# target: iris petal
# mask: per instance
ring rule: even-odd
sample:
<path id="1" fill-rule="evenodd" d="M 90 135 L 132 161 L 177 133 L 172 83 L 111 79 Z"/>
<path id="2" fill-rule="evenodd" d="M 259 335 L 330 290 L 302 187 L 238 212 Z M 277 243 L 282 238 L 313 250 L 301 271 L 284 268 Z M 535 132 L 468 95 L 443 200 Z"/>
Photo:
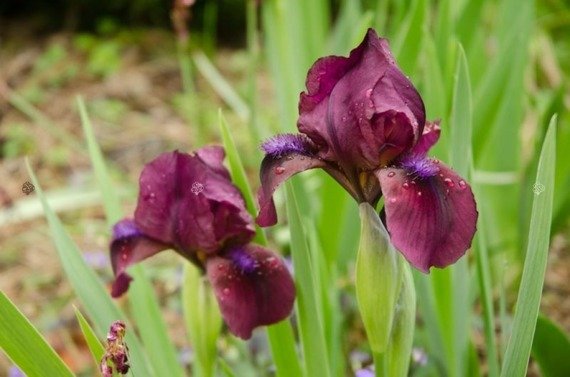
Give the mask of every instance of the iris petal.
<path id="1" fill-rule="evenodd" d="M 383 191 L 386 224 L 394 246 L 399 249 L 409 262 L 420 270 L 427 273 L 430 267 L 445 267 L 457 261 L 469 248 L 476 229 L 476 223 L 478 215 L 474 198 L 471 188 L 465 181 L 446 165 L 432 161 L 438 167 L 433 173 L 423 177 L 403 168 L 392 168 L 380 169 L 376 173 Z"/>
<path id="2" fill-rule="evenodd" d="M 242 339 L 249 339 L 254 328 L 259 326 L 272 324 L 283 320 L 291 313 L 295 297 L 295 288 L 293 280 L 282 259 L 270 251 L 259 246 L 253 244 L 232 249 L 223 255 L 209 258 L 207 262 L 207 275 L 213 287 L 223 317 L 231 332 Z"/>
<path id="3" fill-rule="evenodd" d="M 140 177 L 140 191 L 135 216 L 137 227 L 148 236 L 169 244 L 173 244 L 178 252 L 187 257 L 199 250 L 208 253 L 214 253 L 229 244 L 248 242 L 254 234 L 251 218 L 245 209 L 243 197 L 229 179 L 229 175 L 221 163 L 223 159 L 223 151 L 216 147 L 206 147 L 197 151 L 195 156 L 178 152 L 164 153 L 146 165 Z"/>
<path id="4" fill-rule="evenodd" d="M 113 236 L 110 247 L 111 251 L 111 260 L 112 266 L 115 276 L 115 280 L 112 287 L 111 294 L 114 297 L 118 297 L 127 291 L 132 278 L 125 272 L 128 266 L 143 260 L 169 247 L 167 245 L 149 238 L 142 234 L 132 219 L 124 219 L 115 224 L 113 231 Z"/>
<path id="5" fill-rule="evenodd" d="M 423 131 L 423 133 L 417 143 L 410 152 L 410 154 L 418 156 L 425 157 L 427 153 L 432 146 L 436 144 L 439 139 L 441 131 L 439 124 L 439 121 L 431 122 L 427 121 Z"/>
<path id="6" fill-rule="evenodd" d="M 277 221 L 277 216 L 272 196 L 276 189 L 288 178 L 300 172 L 315 168 L 323 168 L 327 165 L 323 160 L 306 154 L 291 152 L 279 158 L 274 157 L 271 155 L 267 155 L 262 162 L 260 172 L 261 187 L 258 193 L 258 199 L 260 210 L 257 219 L 257 223 L 261 226 L 269 226 L 274 225 Z"/>

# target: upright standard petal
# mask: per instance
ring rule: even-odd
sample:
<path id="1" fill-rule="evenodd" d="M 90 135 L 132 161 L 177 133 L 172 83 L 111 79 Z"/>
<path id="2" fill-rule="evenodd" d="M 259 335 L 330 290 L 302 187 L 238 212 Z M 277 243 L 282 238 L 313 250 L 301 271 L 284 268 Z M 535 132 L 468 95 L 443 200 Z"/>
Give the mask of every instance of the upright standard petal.
<path id="1" fill-rule="evenodd" d="M 179 253 L 191 258 L 192 254 L 199 250 L 208 253 L 214 253 L 228 245 L 246 243 L 253 237 L 254 232 L 250 215 L 246 211 L 243 198 L 238 190 L 229 180 L 229 175 L 221 163 L 224 151 L 215 147 L 207 147 L 199 150 L 193 155 L 178 152 L 164 153 L 146 165 L 140 177 L 140 191 L 135 216 L 135 223 L 144 234 L 165 243 L 172 244 Z"/>
<path id="2" fill-rule="evenodd" d="M 476 229 L 477 213 L 475 200 L 471 188 L 465 181 L 446 165 L 430 159 L 418 159 L 407 163 L 407 167 L 379 169 L 377 173 L 383 193 L 386 224 L 394 245 L 406 258 L 410 263 L 420 270 L 427 273 L 430 267 L 445 267 L 457 261 L 470 247 Z"/>
<path id="3" fill-rule="evenodd" d="M 332 56 L 318 60 L 310 70 L 307 79 L 307 92 L 301 94 L 299 107 L 300 115 L 298 122 L 299 130 L 307 135 L 319 148 L 319 156 L 328 161 L 337 161 L 349 175 L 349 170 L 372 170 L 386 164 L 402 153 L 410 149 L 420 136 L 425 120 L 425 113 L 423 101 L 411 83 L 396 65 L 386 40 L 379 38 L 371 28 L 361 44 L 351 52 L 348 58 Z"/>
<path id="4" fill-rule="evenodd" d="M 422 158 L 426 156 L 428 151 L 436 144 L 440 137 L 441 129 L 439 125 L 440 121 L 439 120 L 434 122 L 427 122 L 423 130 L 423 134 L 418 141 L 410 151 L 410 155 L 418 156 Z"/>
<path id="5" fill-rule="evenodd" d="M 295 297 L 295 286 L 290 274 L 281 258 L 268 250 L 256 245 L 249 245 L 230 249 L 221 255 L 209 258 L 207 262 L 207 275 L 212 285 L 225 322 L 232 333 L 243 339 L 249 339 L 254 328 L 259 326 L 272 324 L 283 320 L 291 313 Z"/>
<path id="6" fill-rule="evenodd" d="M 132 219 L 123 219 L 113 226 L 113 236 L 110 247 L 111 251 L 111 260 L 113 271 L 115 275 L 115 280 L 112 285 L 111 294 L 114 297 L 118 297 L 127 291 L 132 278 L 126 272 L 127 267 L 151 256 L 169 247 L 168 245 L 162 243 L 149 238 L 142 234 Z"/>

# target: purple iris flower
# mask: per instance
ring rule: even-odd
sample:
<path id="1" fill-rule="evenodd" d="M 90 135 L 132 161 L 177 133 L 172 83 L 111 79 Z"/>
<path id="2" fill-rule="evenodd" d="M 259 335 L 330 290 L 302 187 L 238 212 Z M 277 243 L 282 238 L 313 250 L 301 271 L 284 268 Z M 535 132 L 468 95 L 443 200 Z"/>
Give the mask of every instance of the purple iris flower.
<path id="1" fill-rule="evenodd" d="M 278 255 L 260 246 L 250 243 L 254 235 L 253 220 L 245 208 L 244 201 L 238 189 L 231 183 L 229 173 L 222 164 L 225 154 L 221 147 L 203 147 L 191 155 L 176 151 L 162 154 L 145 166 L 140 177 L 140 190 L 134 219 L 122 219 L 113 227 L 113 238 L 110 246 L 112 267 L 116 277 L 112 287 L 112 297 L 118 297 L 127 291 L 131 278 L 126 272 L 127 267 L 166 249 L 172 249 L 202 269 L 212 285 L 223 317 L 231 332 L 244 339 L 250 338 L 254 327 L 275 323 L 287 317 L 291 312 L 295 296 L 295 288 L 292 278 L 283 261 Z"/>
<path id="2" fill-rule="evenodd" d="M 457 261 L 470 246 L 476 227 L 477 214 L 476 205 L 470 186 L 446 165 L 428 157 L 427 152 L 439 138 L 440 131 L 438 123 L 426 122 L 424 104 L 416 89 L 396 65 L 387 41 L 378 37 L 374 30 L 369 29 L 362 43 L 346 57 L 330 56 L 317 60 L 308 72 L 306 83 L 307 90 L 300 94 L 298 128 L 301 133 L 278 135 L 268 140 L 261 146 L 266 155 L 262 163 L 260 174 L 262 186 L 258 195 L 260 210 L 257 221 L 262 227 L 276 224 L 277 218 L 272 196 L 277 187 L 292 175 L 308 169 L 322 168 L 345 188 L 359 203 L 367 202 L 375 206 L 384 195 L 383 218 L 393 243 L 413 266 L 427 273 L 431 266 L 444 267 Z"/>

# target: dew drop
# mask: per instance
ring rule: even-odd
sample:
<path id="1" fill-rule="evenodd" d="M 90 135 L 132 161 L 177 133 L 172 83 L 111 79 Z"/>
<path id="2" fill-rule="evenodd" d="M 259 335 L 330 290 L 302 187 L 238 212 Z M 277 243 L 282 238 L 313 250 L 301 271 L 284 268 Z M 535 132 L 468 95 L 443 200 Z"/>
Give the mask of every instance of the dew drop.
<path id="1" fill-rule="evenodd" d="M 218 264 L 217 266 L 218 270 L 223 270 L 224 266 L 223 264 Z"/>
<path id="2" fill-rule="evenodd" d="M 122 260 L 125 261 L 127 260 L 128 256 L 127 252 L 124 252 L 121 256 Z"/>
<path id="3" fill-rule="evenodd" d="M 372 90 L 371 88 L 367 90 L 366 93 L 366 97 L 370 98 L 372 94 L 373 90 L 373 88 Z"/>
<path id="4" fill-rule="evenodd" d="M 392 172 L 389 172 L 387 176 L 390 177 L 394 177 L 395 176 L 395 172 L 394 171 L 390 171 Z"/>
<path id="5" fill-rule="evenodd" d="M 463 189 L 465 189 L 467 187 L 467 183 L 463 180 L 460 180 L 458 183 L 460 188 Z"/>
<path id="6" fill-rule="evenodd" d="M 422 196 L 422 192 L 420 191 L 418 191 L 417 194 L 418 197 Z"/>
<path id="7" fill-rule="evenodd" d="M 433 163 L 438 164 L 440 163 L 440 160 L 436 159 L 433 159 Z"/>
<path id="8" fill-rule="evenodd" d="M 284 168 L 281 166 L 274 168 L 275 173 L 279 175 L 285 172 L 285 168 Z"/>
<path id="9" fill-rule="evenodd" d="M 225 295 L 229 295 L 230 291 L 230 289 L 228 288 L 224 288 L 223 290 L 223 294 Z"/>
<path id="10" fill-rule="evenodd" d="M 397 199 L 393 197 L 394 198 L 390 198 L 389 201 L 391 203 L 396 203 Z"/>
<path id="11" fill-rule="evenodd" d="M 411 181 L 412 185 L 416 185 L 416 181 L 412 181 L 414 180 Z"/>
<path id="12" fill-rule="evenodd" d="M 405 189 L 409 189 L 409 187 L 410 187 L 408 182 L 404 182 L 402 185 L 403 188 Z"/>
<path id="13" fill-rule="evenodd" d="M 445 185 L 448 187 L 453 188 L 455 185 L 453 181 L 449 178 L 445 178 L 444 181 Z"/>

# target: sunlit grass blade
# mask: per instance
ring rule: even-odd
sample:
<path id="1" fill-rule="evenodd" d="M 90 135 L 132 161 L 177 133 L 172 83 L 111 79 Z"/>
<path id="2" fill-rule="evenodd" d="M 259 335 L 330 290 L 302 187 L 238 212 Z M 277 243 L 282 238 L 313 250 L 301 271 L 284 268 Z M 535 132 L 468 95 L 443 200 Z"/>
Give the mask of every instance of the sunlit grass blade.
<path id="1" fill-rule="evenodd" d="M 73 376 L 73 374 L 61 359 L 30 322 L 18 309 L 3 292 L 0 291 L 0 348 L 28 377 L 58 376 Z"/>
<path id="2" fill-rule="evenodd" d="M 529 233 L 528 245 L 516 306 L 512 330 L 505 354 L 501 376 L 506 377 L 524 376 L 526 372 L 536 325 L 546 268 L 550 239 L 550 232 L 552 216 L 552 207 L 554 187 L 554 175 L 556 160 L 556 115 L 551 120 L 540 155 L 536 183 L 541 185 L 545 190 L 534 198 Z"/>
<path id="3" fill-rule="evenodd" d="M 299 323 L 299 330 L 307 376 L 321 376 L 326 377 L 330 376 L 329 365 L 325 340 L 322 314 L 317 299 L 318 292 L 315 277 L 318 273 L 311 256 L 296 200 L 292 184 L 288 182 L 286 186 L 286 202 L 291 238 L 291 247 L 297 292 L 296 310 Z"/>
<path id="4" fill-rule="evenodd" d="M 200 52 L 195 52 L 192 56 L 193 62 L 198 70 L 210 84 L 218 94 L 242 120 L 247 121 L 250 115 L 248 105 L 244 101 L 210 61 L 204 53 Z"/>
<path id="5" fill-rule="evenodd" d="M 124 314 L 117 307 L 111 299 L 109 294 L 96 274 L 87 264 L 82 257 L 81 252 L 64 228 L 62 224 L 51 208 L 46 199 L 43 191 L 28 161 L 26 160 L 27 170 L 41 202 L 51 231 L 52 238 L 57 250 L 61 264 L 72 287 L 85 308 L 87 313 L 94 323 L 96 331 L 100 334 L 106 334 L 109 326 L 116 320 L 122 320 L 127 322 Z M 152 376 L 151 370 L 139 341 L 134 334 L 132 327 L 128 325 L 127 330 L 126 341 L 129 347 L 129 352 L 131 360 L 131 370 L 137 377 Z"/>
<path id="6" fill-rule="evenodd" d="M 179 364 L 175 347 L 169 339 L 167 329 L 160 311 L 157 298 L 147 278 L 143 266 L 139 265 L 131 269 L 134 280 L 129 289 L 129 300 L 143 342 L 149 354 L 149 358 L 155 370 L 169 370 L 171 376 L 183 376 L 183 371 Z M 96 178 L 98 187 L 102 195 L 107 221 L 109 228 L 123 216 L 121 211 L 120 202 L 109 175 L 105 161 L 94 135 L 93 129 L 82 98 L 78 96 L 77 103 L 88 148 L 89 154 Z"/>
<path id="7" fill-rule="evenodd" d="M 289 321 L 281 321 L 281 322 L 267 327 L 267 334 L 270 345 L 272 357 L 275 364 L 277 376 L 281 377 L 301 375 L 301 367 L 297 355 L 292 327 Z M 253 195 L 243 165 L 228 127 L 220 109 L 219 116 L 219 127 L 228 162 L 233 183 L 239 188 L 244 198 L 248 210 L 254 217 L 257 212 Z M 256 236 L 254 241 L 262 245 L 267 246 L 267 241 L 263 229 L 256 226 Z"/>
<path id="8" fill-rule="evenodd" d="M 98 366 L 103 356 L 104 352 L 104 348 L 94 331 L 81 312 L 77 307 L 74 307 L 74 311 L 82 332 L 87 345 L 89 349 L 94 360 L 96 366 Z"/>

